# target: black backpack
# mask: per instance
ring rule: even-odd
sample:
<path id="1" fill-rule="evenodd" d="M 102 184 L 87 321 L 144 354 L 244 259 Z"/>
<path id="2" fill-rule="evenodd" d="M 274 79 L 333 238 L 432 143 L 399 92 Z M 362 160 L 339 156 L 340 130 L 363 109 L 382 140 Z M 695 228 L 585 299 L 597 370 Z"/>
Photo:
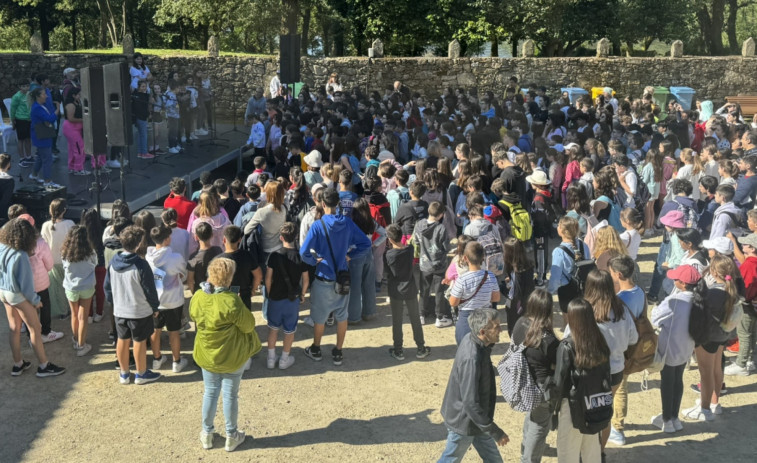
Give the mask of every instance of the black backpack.
<path id="1" fill-rule="evenodd" d="M 583 434 L 591 435 L 599 433 L 609 425 L 613 415 L 613 399 L 611 381 L 611 373 L 609 361 L 588 370 L 575 367 L 575 354 L 573 342 L 567 342 L 566 346 L 570 352 L 574 365 L 570 372 L 572 385 L 569 392 L 568 399 L 573 426 Z"/>
<path id="2" fill-rule="evenodd" d="M 256 258 L 259 265 L 265 264 L 263 247 L 262 242 L 262 227 L 258 224 L 251 232 L 244 235 L 241 243 L 240 248 L 247 251 Z"/>
<path id="3" fill-rule="evenodd" d="M 567 313 L 567 306 L 574 298 L 579 297 L 584 293 L 586 279 L 589 273 L 596 268 L 596 262 L 589 257 L 581 255 L 584 244 L 582 240 L 578 239 L 577 244 L 578 253 L 576 253 L 561 244 L 557 247 L 561 250 L 574 261 L 574 265 L 570 274 L 566 276 L 569 280 L 567 285 L 562 286 L 558 288 L 558 299 L 561 311 Z"/>

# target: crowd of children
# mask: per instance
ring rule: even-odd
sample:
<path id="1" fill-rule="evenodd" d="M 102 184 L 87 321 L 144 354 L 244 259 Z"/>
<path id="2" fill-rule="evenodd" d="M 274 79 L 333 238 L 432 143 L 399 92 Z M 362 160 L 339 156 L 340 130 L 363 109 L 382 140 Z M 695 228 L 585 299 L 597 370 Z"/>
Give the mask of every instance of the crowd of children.
<path id="1" fill-rule="evenodd" d="M 711 421 L 724 410 L 718 399 L 725 391 L 724 375 L 752 375 L 757 318 L 753 303 L 757 295 L 757 129 L 730 118 L 683 108 L 675 102 L 661 109 L 648 93 L 619 100 L 609 88 L 595 100 L 563 94 L 552 100 L 541 87 L 520 88 L 512 77 L 502 97 L 475 89 L 444 89 L 440 97 L 428 98 L 398 83 L 384 93 L 302 88 L 298 96 L 252 97 L 248 110 L 252 172 L 240 172 L 230 181 L 203 172 L 200 189 L 189 199 L 185 181 L 175 178 L 160 221 L 145 211 L 134 215 L 118 200 L 105 230 L 86 210 L 80 226 L 65 218 L 66 201 L 55 199 L 39 234 L 21 205 L 11 205 L 0 235 L 0 252 L 9 263 L 0 280 L 11 327 L 14 376 L 29 367 L 18 350 L 21 321 L 25 322 L 39 362 L 38 377 L 64 372 L 46 359 L 43 344 L 64 336 L 50 330 L 50 314 L 71 317 L 72 343 L 77 356 L 88 355 L 87 324 L 103 320 L 103 295 L 114 307 L 110 334 L 116 342 L 121 384 L 130 383 L 130 364 L 136 365 L 136 385 L 155 381 L 166 359 L 161 354 L 161 331 L 167 330 L 174 372 L 181 372 L 190 362 L 179 353 L 182 333 L 188 328 L 184 300 L 185 287 L 198 299 L 232 291 L 238 298 L 203 299 L 202 304 L 239 304 L 245 313 L 255 309 L 251 298 L 260 290 L 268 327 L 267 368 L 288 369 L 296 362 L 292 347 L 301 307 L 309 292 L 311 314 L 302 321 L 314 327 L 313 343 L 303 353 L 314 361 L 322 360 L 320 340 L 326 325 L 337 325 L 337 344 L 331 352 L 334 365 L 342 365 L 347 328 L 376 318 L 376 299 L 386 284 L 392 318 L 392 358 L 404 361 L 403 317 L 408 314 L 418 359 L 430 356 L 423 325 L 433 322 L 439 330 L 453 326 L 457 345 L 471 333 L 468 319 L 475 309 L 504 307 L 508 332 L 523 349 L 533 381 L 551 394 L 525 416 L 523 454 L 527 461 L 540 461 L 552 415 L 558 416 L 558 459 L 600 462 L 607 442 L 624 446 L 627 388 L 629 354 L 648 336 L 648 322 L 659 328 L 656 354 L 643 362 L 661 368 L 661 413 L 650 421 L 664 432 L 680 432 L 683 420 Z M 165 93 L 156 85 L 146 99 L 145 65 L 135 55 L 134 90 L 141 157 L 152 156 L 142 128 L 147 118 L 166 113 L 170 152 L 178 152 L 181 130 L 188 141 L 202 132 L 207 120 L 195 82 L 172 75 Z M 223 345 L 207 346 L 220 321 L 196 320 L 195 350 L 207 381 L 238 380 L 242 366 L 236 354 L 226 367 L 214 370 L 207 358 L 226 359 Z M 642 240 L 662 240 L 647 291 L 641 289 L 637 258 Z M 682 410 L 683 371 L 693 356 L 700 370 L 699 401 Z M 607 399 L 592 412 L 573 402 L 573 390 L 596 392 Z M 562 342 L 553 333 L 551 302 L 554 294 L 568 322 Z M 228 448 L 238 446 L 239 434 L 227 416 Z M 725 366 L 725 348 L 739 352 L 735 362 Z M 250 319 L 234 315 L 244 333 L 250 333 Z M 212 445 L 209 426 L 203 425 L 202 446 Z M 148 338 L 153 353 L 151 370 L 146 360 Z M 739 107 L 727 104 L 722 111 L 738 115 Z M 283 331 L 283 350 L 277 354 L 278 331 Z M 203 74 L 195 77 L 208 92 Z M 647 303 L 658 304 L 647 315 Z"/>

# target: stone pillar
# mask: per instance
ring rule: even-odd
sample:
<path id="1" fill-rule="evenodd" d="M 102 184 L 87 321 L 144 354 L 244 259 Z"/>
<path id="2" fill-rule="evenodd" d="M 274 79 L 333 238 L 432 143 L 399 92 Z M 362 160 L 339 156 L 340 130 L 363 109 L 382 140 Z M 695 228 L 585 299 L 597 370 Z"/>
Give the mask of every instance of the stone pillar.
<path id="1" fill-rule="evenodd" d="M 742 56 L 745 57 L 751 57 L 755 56 L 755 43 L 754 39 L 751 37 L 744 41 L 742 48 Z"/>
<path id="2" fill-rule="evenodd" d="M 219 43 L 218 38 L 214 35 L 212 35 L 209 39 L 207 47 L 208 55 L 210 57 L 218 58 L 219 54 Z"/>
<path id="3" fill-rule="evenodd" d="M 597 52 L 596 56 L 599 57 L 607 57 L 609 56 L 610 46 L 610 42 L 607 38 L 603 38 L 597 42 Z"/>
<path id="4" fill-rule="evenodd" d="M 683 43 L 681 40 L 677 40 L 672 43 L 670 57 L 673 58 L 682 58 L 683 56 Z"/>
<path id="5" fill-rule="evenodd" d="M 373 50 L 374 58 L 382 58 L 384 55 L 384 49 L 382 41 L 379 39 L 377 39 L 373 41 L 372 46 Z"/>
<path id="6" fill-rule="evenodd" d="M 30 49 L 31 53 L 40 54 L 44 52 L 43 44 L 41 34 L 38 30 L 30 37 Z"/>
<path id="7" fill-rule="evenodd" d="M 448 48 L 448 58 L 453 59 L 461 58 L 460 57 L 461 49 L 460 44 L 457 39 L 455 39 L 449 43 Z"/>
<path id="8" fill-rule="evenodd" d="M 523 43 L 521 51 L 521 57 L 526 58 L 530 58 L 534 56 L 535 52 L 535 45 L 533 40 L 529 39 Z"/>
<path id="9" fill-rule="evenodd" d="M 122 41 L 122 46 L 123 54 L 129 56 L 133 55 L 135 51 L 133 37 L 129 34 L 125 34 Z"/>

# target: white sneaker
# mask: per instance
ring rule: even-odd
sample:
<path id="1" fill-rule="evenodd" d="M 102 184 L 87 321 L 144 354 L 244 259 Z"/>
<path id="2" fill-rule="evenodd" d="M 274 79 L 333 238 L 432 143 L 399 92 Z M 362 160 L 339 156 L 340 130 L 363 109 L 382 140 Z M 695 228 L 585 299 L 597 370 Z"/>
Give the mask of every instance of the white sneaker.
<path id="1" fill-rule="evenodd" d="M 96 323 L 100 322 L 104 317 L 102 314 L 97 314 L 95 313 L 93 317 L 93 321 Z"/>
<path id="2" fill-rule="evenodd" d="M 742 367 L 735 363 L 731 363 L 733 364 L 727 366 L 724 370 L 724 374 L 728 376 L 749 376 L 750 372 L 748 368 Z"/>
<path id="3" fill-rule="evenodd" d="M 179 362 L 174 361 L 172 365 L 172 372 L 174 373 L 178 373 L 182 371 L 188 364 L 188 360 L 186 358 L 182 357 Z"/>
<path id="4" fill-rule="evenodd" d="M 225 448 L 226 452 L 230 452 L 234 450 L 243 443 L 246 437 L 245 433 L 241 431 L 237 431 L 234 435 L 227 435 L 226 439 Z"/>
<path id="5" fill-rule="evenodd" d="M 662 430 L 663 430 L 664 424 L 663 417 L 662 419 L 662 414 L 659 414 L 659 415 L 652 417 L 651 422 L 652 425 Z"/>
<path id="6" fill-rule="evenodd" d="M 435 326 L 438 328 L 442 328 L 452 326 L 452 320 L 445 316 L 441 318 L 437 318 L 436 321 Z"/>
<path id="7" fill-rule="evenodd" d="M 309 326 L 314 327 L 314 322 L 312 318 L 310 316 L 306 316 L 303 320 L 303 323 Z"/>
<path id="8" fill-rule="evenodd" d="M 287 356 L 289 357 L 284 358 L 282 357 L 279 361 L 279 369 L 281 370 L 285 370 L 293 365 L 295 361 L 294 357 L 291 355 Z"/>
<path id="9" fill-rule="evenodd" d="M 672 420 L 672 421 L 674 428 L 676 432 L 681 431 L 683 428 L 683 426 L 680 420 L 677 417 Z"/>
<path id="10" fill-rule="evenodd" d="M 190 140 L 198 140 L 199 138 L 198 136 L 193 133 L 191 134 L 190 135 Z"/>
<path id="11" fill-rule="evenodd" d="M 126 385 L 130 384 L 130 373 L 128 372 L 124 374 L 123 374 L 119 372 L 119 383 L 123 385 Z"/>
<path id="12" fill-rule="evenodd" d="M 184 143 L 187 141 L 186 137 L 184 136 L 181 137 L 181 142 Z"/>
<path id="13" fill-rule="evenodd" d="M 49 189 L 58 189 L 62 186 L 54 182 L 50 181 L 51 182 L 44 182 L 44 188 Z"/>
<path id="14" fill-rule="evenodd" d="M 714 404 L 710 403 L 710 408 L 711 412 L 715 415 L 720 415 L 724 412 L 720 403 Z M 701 399 L 697 399 L 696 402 L 695 402 L 697 406 L 701 406 Z"/>
<path id="15" fill-rule="evenodd" d="M 179 152 L 179 148 L 175 147 L 168 149 L 168 153 L 173 154 L 178 154 Z"/>
<path id="16" fill-rule="evenodd" d="M 78 350 L 79 349 L 79 345 L 77 340 L 75 336 L 71 336 L 72 344 L 74 350 Z"/>
<path id="17" fill-rule="evenodd" d="M 119 169 L 121 168 L 121 164 L 120 163 L 118 160 L 109 160 L 105 163 L 108 168 Z"/>
<path id="18" fill-rule="evenodd" d="M 47 343 L 55 341 L 62 338 L 65 335 L 61 332 L 49 331 L 51 332 L 46 335 L 42 335 L 42 337 L 43 343 Z"/>
<path id="19" fill-rule="evenodd" d="M 209 133 L 207 130 L 203 129 L 198 129 L 197 131 L 196 129 L 196 134 L 200 136 L 205 136 L 209 134 Z"/>
<path id="20" fill-rule="evenodd" d="M 681 412 L 684 419 L 695 421 L 714 421 L 714 416 L 711 410 L 702 408 L 698 405 L 694 405 L 696 406 L 686 409 Z"/>
<path id="21" fill-rule="evenodd" d="M 158 359 L 153 358 L 152 365 L 152 370 L 160 370 L 162 366 L 167 360 L 166 356 L 164 355 L 163 355 Z"/>
<path id="22" fill-rule="evenodd" d="M 202 430 L 200 433 L 200 440 L 204 449 L 207 450 L 213 448 L 214 433 L 206 433 Z"/>
<path id="23" fill-rule="evenodd" d="M 755 366 L 755 363 L 752 361 L 748 361 L 746 365 L 747 370 L 750 372 L 755 372 L 757 369 Z"/>
<path id="24" fill-rule="evenodd" d="M 84 356 L 92 350 L 92 346 L 89 344 L 85 343 L 84 345 L 79 347 L 76 352 L 76 356 L 78 357 L 82 357 Z"/>
<path id="25" fill-rule="evenodd" d="M 611 431 L 609 436 L 608 441 L 618 446 L 622 446 L 626 444 L 626 439 L 623 431 L 619 431 L 612 427 L 611 426 Z"/>
<path id="26" fill-rule="evenodd" d="M 268 369 L 274 369 L 275 367 L 275 365 L 278 359 L 278 356 L 274 355 L 274 357 L 268 356 L 267 358 L 267 362 L 266 364 Z"/>

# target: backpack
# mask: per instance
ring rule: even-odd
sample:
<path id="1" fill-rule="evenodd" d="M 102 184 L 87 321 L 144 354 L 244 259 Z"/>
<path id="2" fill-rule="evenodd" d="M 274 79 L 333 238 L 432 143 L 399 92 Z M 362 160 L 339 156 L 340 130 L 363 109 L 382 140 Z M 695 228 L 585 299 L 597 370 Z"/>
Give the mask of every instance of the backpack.
<path id="1" fill-rule="evenodd" d="M 262 226 L 259 225 L 250 232 L 244 235 L 241 243 L 240 248 L 247 251 L 255 257 L 258 263 L 265 263 L 262 241 Z"/>
<path id="2" fill-rule="evenodd" d="M 553 225 L 557 219 L 557 215 L 553 206 L 551 198 L 538 193 L 537 192 L 531 205 L 531 216 L 534 230 L 542 237 L 556 238 L 556 230 Z"/>
<path id="3" fill-rule="evenodd" d="M 583 257 L 582 251 L 584 244 L 579 238 L 577 248 L 579 252 L 575 253 L 561 244 L 558 247 L 575 262 L 569 275 L 566 275 L 569 281 L 567 285 L 562 286 L 558 288 L 558 299 L 561 311 L 567 312 L 567 305 L 575 298 L 581 296 L 584 292 L 586 279 L 589 273 L 596 268 L 596 262 L 592 259 Z"/>
<path id="4" fill-rule="evenodd" d="M 736 238 L 746 236 L 752 233 L 747 224 L 743 214 L 735 214 L 735 213 L 727 211 L 723 213 L 729 216 L 734 224 L 733 227 L 729 227 L 729 230 Z"/>
<path id="5" fill-rule="evenodd" d="M 503 275 L 504 269 L 504 254 L 503 245 L 500 236 L 499 231 L 495 226 L 490 224 L 485 232 L 477 237 L 477 242 L 483 247 L 485 254 L 485 262 L 484 268 L 497 276 Z"/>
<path id="6" fill-rule="evenodd" d="M 528 367 L 527 359 L 524 354 L 526 347 L 522 344 L 511 344 L 510 348 L 505 354 L 498 364 L 497 369 L 499 373 L 501 390 L 504 400 L 509 403 L 513 410 L 523 412 L 527 412 L 532 410 L 543 400 L 544 396 L 542 391 L 532 376 Z"/>
<path id="7" fill-rule="evenodd" d="M 510 203 L 504 200 L 499 200 L 499 204 L 508 210 L 510 214 L 510 227 L 512 236 L 523 242 L 529 241 L 532 237 L 533 231 L 532 223 L 530 215 L 520 203 Z"/>
<path id="8" fill-rule="evenodd" d="M 647 299 L 645 294 L 644 312 L 637 318 L 628 312 L 633 319 L 638 335 L 638 339 L 637 343 L 628 347 L 625 353 L 625 361 L 624 374 L 627 375 L 645 370 L 654 362 L 657 345 L 658 337 L 651 323 L 646 314 Z"/>
<path id="9" fill-rule="evenodd" d="M 388 209 L 390 206 L 388 202 L 380 204 L 373 204 L 369 203 L 370 211 L 372 217 L 376 222 L 376 223 L 383 228 L 386 228 L 387 226 L 386 220 L 382 212 L 383 209 Z"/>
<path id="10" fill-rule="evenodd" d="M 573 426 L 583 434 L 591 435 L 599 433 L 609 425 L 613 415 L 613 399 L 611 383 L 611 375 L 609 361 L 588 370 L 575 367 L 575 354 L 572 342 L 567 342 L 566 344 L 573 360 L 573 367 L 570 372 L 572 383 L 569 393 L 568 399 Z"/>
<path id="11" fill-rule="evenodd" d="M 400 201 L 400 205 L 401 205 L 410 201 L 411 199 L 409 192 L 409 190 L 405 191 L 403 191 L 398 188 L 397 191 L 399 195 Z"/>
<path id="12" fill-rule="evenodd" d="M 699 215 L 695 209 L 695 208 L 687 206 L 676 201 L 677 206 L 677 210 L 683 213 L 686 220 L 686 228 L 692 228 L 697 229 Z"/>

